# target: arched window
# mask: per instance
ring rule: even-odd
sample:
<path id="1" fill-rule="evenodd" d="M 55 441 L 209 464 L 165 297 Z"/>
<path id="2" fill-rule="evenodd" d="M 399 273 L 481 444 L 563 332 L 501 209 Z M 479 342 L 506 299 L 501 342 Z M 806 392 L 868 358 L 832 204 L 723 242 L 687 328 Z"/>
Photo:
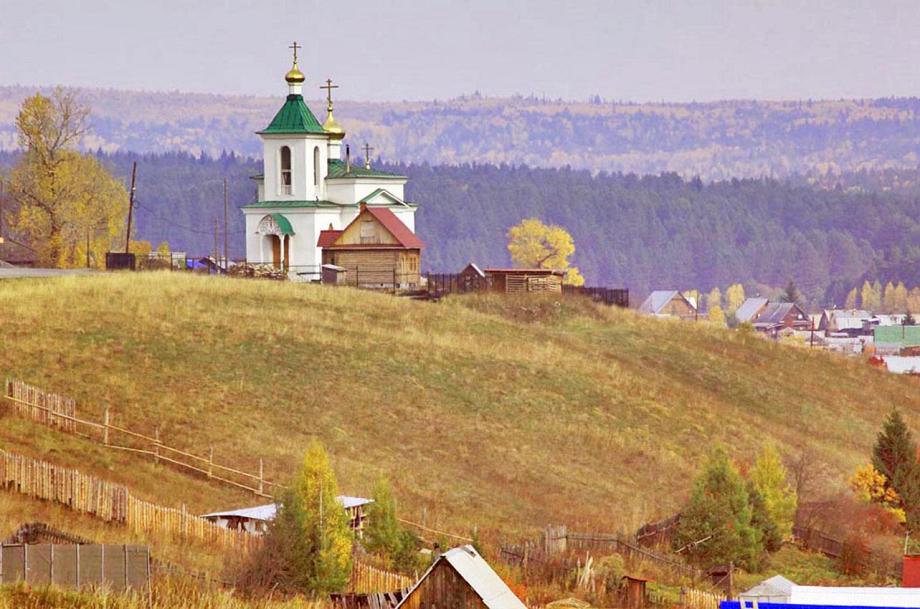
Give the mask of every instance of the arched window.
<path id="1" fill-rule="evenodd" d="M 288 195 L 292 194 L 292 170 L 291 149 L 287 146 L 282 146 L 280 151 L 281 161 L 281 193 Z"/>
<path id="2" fill-rule="evenodd" d="M 318 186 L 320 182 L 320 150 L 318 146 L 314 150 L 314 185 Z"/>

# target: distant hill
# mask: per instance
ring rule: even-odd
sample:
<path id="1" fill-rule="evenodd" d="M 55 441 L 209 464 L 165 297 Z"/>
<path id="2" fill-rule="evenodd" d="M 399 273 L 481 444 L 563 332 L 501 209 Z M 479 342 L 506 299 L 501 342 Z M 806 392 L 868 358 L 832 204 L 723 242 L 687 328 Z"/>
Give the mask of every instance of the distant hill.
<path id="1" fill-rule="evenodd" d="M 97 418 L 108 404 L 117 423 L 148 432 L 156 425 L 170 441 L 205 454 L 211 445 L 218 460 L 251 471 L 263 457 L 272 480 L 283 479 L 294 470 L 310 437 L 319 437 L 330 449 L 343 491 L 366 495 L 380 475 L 392 478 L 404 515 L 461 534 L 475 526 L 500 531 L 504 537 L 557 522 L 601 530 L 629 530 L 647 520 L 673 513 L 681 504 L 704 457 L 716 442 L 723 442 L 741 460 L 750 459 L 767 440 L 791 456 L 807 445 L 839 482 L 868 457 L 881 421 L 895 404 L 914 427 L 920 422 L 920 401 L 915 380 L 892 375 L 854 359 L 775 344 L 747 333 L 641 317 L 631 311 L 602 308 L 580 299 L 549 300 L 460 297 L 433 304 L 349 289 L 213 278 L 165 272 L 0 283 L 0 377 L 13 376 L 77 398 L 79 411 Z M 0 428 L 0 446 L 124 482 L 144 496 L 173 506 L 183 501 L 192 512 L 264 502 L 93 443 L 6 415 Z"/>
<path id="2" fill-rule="evenodd" d="M 391 162 L 445 164 L 471 163 L 522 164 L 537 167 L 565 167 L 644 174 L 672 171 L 688 177 L 699 175 L 705 180 L 834 172 L 897 167 L 916 168 L 920 159 L 920 102 L 919 98 L 787 102 L 743 101 L 642 104 L 612 103 L 597 99 L 581 102 L 523 98 L 482 98 L 476 96 L 440 101 L 384 102 L 339 101 L 335 110 L 355 150 L 367 140 L 376 148 L 376 156 Z M 138 152 L 185 151 L 217 155 L 226 150 L 253 157 L 262 154 L 255 131 L 265 126 L 281 103 L 283 91 L 269 98 L 199 94 L 83 89 L 79 95 L 93 110 L 93 135 L 86 140 L 87 147 Z M 0 150 L 15 146 L 13 119 L 22 98 L 35 92 L 32 87 L 0 87 Z M 316 100 L 309 104 L 319 117 L 324 111 L 324 104 Z"/>

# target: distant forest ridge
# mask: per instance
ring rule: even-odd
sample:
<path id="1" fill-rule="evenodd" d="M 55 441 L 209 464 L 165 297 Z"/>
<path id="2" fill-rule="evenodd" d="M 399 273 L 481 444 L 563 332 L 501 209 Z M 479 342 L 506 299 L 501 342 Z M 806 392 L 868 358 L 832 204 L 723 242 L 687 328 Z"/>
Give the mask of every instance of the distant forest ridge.
<path id="1" fill-rule="evenodd" d="M 538 99 L 533 97 L 487 98 L 472 96 L 442 101 L 379 102 L 336 101 L 336 117 L 345 128 L 355 153 L 367 141 L 375 148 L 375 160 L 416 164 L 451 165 L 478 163 L 525 165 L 532 167 L 562 167 L 643 175 L 671 172 L 708 181 L 748 177 L 784 177 L 794 174 L 822 176 L 865 170 L 917 168 L 920 145 L 920 98 L 817 101 L 729 101 L 705 103 L 618 103 L 595 99 L 583 102 Z M 92 108 L 93 132 L 85 141 L 86 148 L 105 151 L 162 152 L 180 151 L 217 156 L 226 151 L 254 158 L 261 155 L 260 143 L 254 132 L 265 127 L 280 106 L 285 94 L 281 86 L 276 97 L 261 97 L 171 92 L 136 92 L 105 89 L 79 89 L 81 100 Z M 0 86 L 0 150 L 10 150 L 16 146 L 14 119 L 22 99 L 36 91 L 32 87 Z M 318 86 L 309 105 L 321 121 L 325 110 Z"/>
<path id="2" fill-rule="evenodd" d="M 816 188 L 803 179 L 735 179 L 710 183 L 669 174 L 644 177 L 577 170 L 483 165 L 436 166 L 408 164 L 383 164 L 378 167 L 408 175 L 407 198 L 420 203 L 416 230 L 428 246 L 423 255 L 423 271 L 457 272 L 468 262 L 498 266 L 509 265 L 506 230 L 524 218 L 534 217 L 563 226 L 573 235 L 576 251 L 573 258 L 590 284 L 631 288 L 636 300 L 654 289 L 701 289 L 744 283 L 748 294 L 765 294 L 794 280 L 811 305 L 843 304 L 849 290 L 867 280 L 920 286 L 920 172 L 913 170 L 845 174 L 833 188 Z M 136 237 L 153 242 L 168 241 L 174 249 L 202 256 L 215 250 L 215 229 L 222 231 L 224 178 L 228 179 L 231 207 L 229 233 L 232 256 L 244 256 L 243 217 L 238 207 L 254 200 L 255 188 L 249 177 L 262 169 L 258 161 L 228 154 L 215 158 L 178 153 L 149 155 L 101 154 L 102 162 L 127 181 L 132 160 L 138 159 Z M 0 167 L 13 163 L 15 155 L 0 153 Z"/>

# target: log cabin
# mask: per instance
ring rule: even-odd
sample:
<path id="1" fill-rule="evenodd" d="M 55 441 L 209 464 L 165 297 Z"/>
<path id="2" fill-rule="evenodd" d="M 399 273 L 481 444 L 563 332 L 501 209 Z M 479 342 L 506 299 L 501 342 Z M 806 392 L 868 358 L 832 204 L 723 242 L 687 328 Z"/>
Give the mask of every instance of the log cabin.
<path id="1" fill-rule="evenodd" d="M 421 251 L 426 246 L 389 208 L 375 207 L 362 203 L 358 216 L 343 230 L 322 230 L 316 245 L 322 249 L 322 265 L 333 265 L 345 269 L 345 278 L 339 282 L 353 286 L 375 288 L 412 289 L 420 284 Z"/>

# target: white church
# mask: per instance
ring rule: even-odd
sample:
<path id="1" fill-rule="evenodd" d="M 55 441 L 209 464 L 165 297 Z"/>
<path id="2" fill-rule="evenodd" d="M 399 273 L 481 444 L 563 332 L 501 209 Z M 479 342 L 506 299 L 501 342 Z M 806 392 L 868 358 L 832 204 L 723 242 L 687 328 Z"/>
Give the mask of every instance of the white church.
<path id="1" fill-rule="evenodd" d="M 269 265 L 286 270 L 291 279 L 308 281 L 320 279 L 322 265 L 340 270 L 353 284 L 377 283 L 418 284 L 419 251 L 425 246 L 414 234 L 416 205 L 403 199 L 406 177 L 372 169 L 370 162 L 370 148 L 366 146 L 363 166 L 353 166 L 347 149 L 343 158 L 342 142 L 346 133 L 333 117 L 332 90 L 338 87 L 327 79 L 327 117 L 321 125 L 305 102 L 302 93 L 305 77 L 297 65 L 297 46 L 295 42 L 293 67 L 285 76 L 289 92 L 284 104 L 266 128 L 258 132 L 263 144 L 263 175 L 253 176 L 257 183 L 257 201 L 244 206 L 247 263 Z"/>

